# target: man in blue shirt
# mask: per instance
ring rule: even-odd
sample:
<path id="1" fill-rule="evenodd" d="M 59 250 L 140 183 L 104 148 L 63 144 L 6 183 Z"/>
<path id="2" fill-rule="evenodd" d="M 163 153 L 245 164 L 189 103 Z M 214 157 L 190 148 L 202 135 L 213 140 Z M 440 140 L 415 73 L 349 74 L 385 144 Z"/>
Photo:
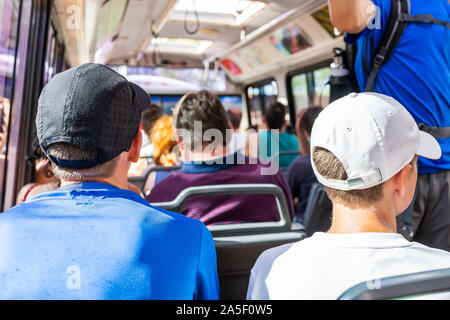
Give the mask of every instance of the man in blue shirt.
<path id="1" fill-rule="evenodd" d="M 141 111 L 150 101 L 148 95 L 140 88 L 109 68 L 98 64 L 83 64 L 55 76 L 46 86 L 40 96 L 36 123 L 39 142 L 42 150 L 51 161 L 54 174 L 63 181 L 60 189 L 42 194 L 7 211 L 0 215 L 0 299 L 217 299 L 219 295 L 215 248 L 210 232 L 200 221 L 187 218 L 179 214 L 152 207 L 141 197 L 127 189 L 127 172 L 131 163 L 138 161 L 142 140 L 139 125 Z"/>
<path id="2" fill-rule="evenodd" d="M 423 130 L 430 132 L 438 141 L 442 150 L 442 158 L 435 160 L 419 157 L 418 166 L 419 174 L 412 216 L 413 240 L 434 247 L 450 251 L 450 137 L 448 133 L 450 122 L 450 30 L 443 25 L 424 23 L 412 23 L 408 22 L 399 41 L 387 61 L 382 65 L 374 84 L 374 91 L 391 96 L 404 105 Z M 362 91 L 366 86 L 371 67 L 372 57 L 386 29 L 391 9 L 391 0 L 329 0 L 330 15 L 332 22 L 338 29 L 347 33 L 346 39 L 350 44 L 357 43 L 355 70 L 358 83 Z M 450 6 L 447 0 L 410 0 L 410 15 L 430 14 L 436 19 L 449 22 Z"/>

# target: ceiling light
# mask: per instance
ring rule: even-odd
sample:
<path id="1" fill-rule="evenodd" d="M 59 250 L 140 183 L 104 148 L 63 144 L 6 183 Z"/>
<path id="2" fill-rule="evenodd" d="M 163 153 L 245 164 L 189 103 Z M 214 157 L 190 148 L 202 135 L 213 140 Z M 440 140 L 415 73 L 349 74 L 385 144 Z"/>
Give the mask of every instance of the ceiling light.
<path id="1" fill-rule="evenodd" d="M 206 23 L 239 26 L 243 25 L 246 21 L 266 7 L 267 3 L 260 1 L 236 0 L 179 0 L 170 18 L 172 21 L 183 20 L 185 16 L 185 11 L 192 12 L 197 11 L 200 17 L 200 21 Z"/>

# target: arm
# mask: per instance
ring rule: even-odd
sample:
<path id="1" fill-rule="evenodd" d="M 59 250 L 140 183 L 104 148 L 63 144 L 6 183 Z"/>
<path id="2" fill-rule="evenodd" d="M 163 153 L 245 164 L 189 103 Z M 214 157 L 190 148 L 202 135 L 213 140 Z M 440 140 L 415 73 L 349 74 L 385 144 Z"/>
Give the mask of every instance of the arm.
<path id="1" fill-rule="evenodd" d="M 352 34 L 356 34 L 363 31 L 376 13 L 375 5 L 369 0 L 328 0 L 328 3 L 331 23 L 339 30 L 345 32 Z"/>

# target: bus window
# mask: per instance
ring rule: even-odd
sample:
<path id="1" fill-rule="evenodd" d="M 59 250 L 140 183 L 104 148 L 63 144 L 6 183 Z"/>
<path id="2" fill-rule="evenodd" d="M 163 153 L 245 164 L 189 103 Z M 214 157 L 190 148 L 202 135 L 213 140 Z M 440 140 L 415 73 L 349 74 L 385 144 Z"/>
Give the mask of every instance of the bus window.
<path id="1" fill-rule="evenodd" d="M 329 102 L 330 89 L 328 83 L 330 75 L 330 69 L 327 63 L 323 63 L 318 66 L 315 66 L 306 70 L 304 69 L 300 71 L 294 71 L 287 76 L 287 80 L 289 100 L 290 105 L 293 105 L 294 109 L 293 109 L 295 116 L 303 109 L 308 107 L 317 106 L 325 107 Z"/>
<path id="2" fill-rule="evenodd" d="M 258 126 L 262 124 L 262 117 L 264 114 L 266 108 L 271 104 L 277 100 L 278 93 L 278 89 L 277 82 L 273 79 L 269 79 L 252 85 L 247 86 L 246 92 L 247 98 L 247 105 L 248 109 L 249 121 L 250 125 L 258 125 Z"/>
<path id="3" fill-rule="evenodd" d="M 294 98 L 295 112 L 296 114 L 302 109 L 306 108 L 308 105 L 308 90 L 306 78 L 306 74 L 302 74 L 291 77 L 291 80 L 292 94 Z"/>
<path id="4" fill-rule="evenodd" d="M 330 76 L 330 67 L 323 67 L 325 68 L 318 69 L 313 71 L 314 79 L 314 97 L 313 106 L 320 106 L 324 107 L 329 104 L 330 87 L 327 84 L 329 80 Z"/>
<path id="5" fill-rule="evenodd" d="M 3 187 L 5 171 L 5 162 L 7 158 L 7 143 L 9 127 L 9 123 L 11 108 L 15 55 L 15 49 L 17 38 L 17 27 L 19 11 L 19 5 L 20 1 L 8 0 L 0 1 L 0 16 L 3 17 L 0 24 L 0 110 L 0 193 L 3 195 L 4 191 Z M 0 208 L 3 207 L 3 203 L 0 204 Z M 0 201 L 3 202 L 3 196 L 2 196 Z"/>
<path id="6" fill-rule="evenodd" d="M 163 112 L 164 113 L 168 115 L 172 115 L 174 109 L 176 104 L 181 98 L 183 96 L 179 95 L 181 96 L 162 96 L 161 99 L 162 104 L 161 105 Z"/>
<path id="7" fill-rule="evenodd" d="M 219 96 L 220 99 L 226 111 L 232 108 L 237 108 L 242 111 L 242 97 L 237 95 L 233 95 L 231 96 Z"/>
<path id="8" fill-rule="evenodd" d="M 48 35 L 46 54 L 45 62 L 44 69 L 45 67 L 44 74 L 44 84 L 46 84 L 54 75 L 56 70 L 55 69 L 55 60 L 56 55 L 55 54 L 57 41 L 56 39 L 56 35 L 54 29 L 54 27 L 50 24 Z"/>

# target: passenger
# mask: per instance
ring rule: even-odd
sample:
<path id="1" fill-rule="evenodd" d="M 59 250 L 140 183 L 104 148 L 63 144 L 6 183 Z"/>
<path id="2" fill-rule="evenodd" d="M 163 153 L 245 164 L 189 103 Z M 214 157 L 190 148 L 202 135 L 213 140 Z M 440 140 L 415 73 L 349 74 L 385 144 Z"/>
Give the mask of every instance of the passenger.
<path id="1" fill-rule="evenodd" d="M 153 164 L 153 159 L 154 145 L 150 141 L 150 133 L 153 126 L 156 121 L 163 115 L 162 110 L 157 104 L 152 104 L 142 112 L 141 121 L 142 130 L 144 131 L 145 135 L 143 135 L 143 145 L 140 154 L 140 158 L 138 162 L 132 164 L 128 173 L 128 177 L 137 176 L 141 176 L 149 166 Z"/>
<path id="2" fill-rule="evenodd" d="M 139 87 L 129 82 L 121 75 L 103 65 L 87 63 L 58 74 L 44 87 L 39 100 L 36 122 L 39 144 L 52 163 L 54 174 L 61 179 L 62 188 L 39 195 L 31 200 L 18 205 L 0 215 L 0 233 L 2 245 L 0 249 L 0 299 L 218 299 L 219 291 L 214 243 L 209 231 L 201 222 L 178 214 L 151 207 L 144 199 L 127 190 L 127 173 L 130 163 L 138 160 L 142 137 L 139 129 L 141 110 L 149 103 L 147 94 Z"/>
<path id="3" fill-rule="evenodd" d="M 229 146 L 230 152 L 233 153 L 239 150 L 244 150 L 246 144 L 247 136 L 240 132 L 240 125 L 242 117 L 242 112 L 238 108 L 234 107 L 227 110 L 227 117 L 230 123 L 231 128 L 233 131 L 230 141 Z"/>
<path id="4" fill-rule="evenodd" d="M 156 121 L 151 131 L 150 137 L 150 141 L 154 147 L 154 152 L 153 156 L 155 165 L 169 167 L 179 164 L 178 157 L 175 149 L 177 145 L 174 135 L 173 124 L 173 116 L 163 116 Z M 157 171 L 150 174 L 145 184 L 144 188 L 145 194 L 149 193 L 155 185 L 165 178 L 170 175 L 171 171 Z"/>
<path id="5" fill-rule="evenodd" d="M 296 130 L 302 155 L 296 158 L 289 167 L 287 173 L 287 180 L 296 204 L 296 213 L 295 215 L 296 221 L 302 223 L 304 214 L 306 208 L 311 187 L 317 180 L 312 169 L 310 157 L 310 146 L 309 142 L 312 128 L 314 121 L 322 110 L 322 107 L 309 107 L 297 117 L 296 124 Z"/>
<path id="6" fill-rule="evenodd" d="M 143 144 L 143 147 L 141 151 L 141 156 L 148 156 L 150 160 L 153 155 L 154 146 L 150 139 L 151 132 L 153 127 L 157 120 L 161 118 L 163 115 L 162 109 L 156 104 L 152 104 L 142 112 L 141 122 L 143 131 L 145 132 L 148 141 L 147 144 Z"/>
<path id="7" fill-rule="evenodd" d="M 54 190 L 60 187 L 61 181 L 53 174 L 50 161 L 49 160 L 42 151 L 36 140 L 36 146 L 31 159 L 29 159 L 33 161 L 35 172 L 34 182 L 28 184 L 21 188 L 17 195 L 16 204 L 20 203 L 32 198 L 38 194 L 43 192 L 50 191 Z"/>
<path id="8" fill-rule="evenodd" d="M 333 219 L 331 227 L 327 233 L 317 232 L 307 239 L 267 250 L 258 259 L 252 270 L 247 297 L 253 299 L 335 299 L 352 286 L 362 282 L 398 275 L 450 267 L 450 253 L 408 240 L 396 232 L 396 218 L 412 201 L 417 178 L 417 155 L 437 160 L 441 155 L 439 144 L 432 136 L 419 130 L 414 120 L 404 107 L 390 97 L 374 93 L 353 94 L 335 101 L 323 110 L 316 120 L 311 135 L 312 164 L 317 178 L 325 187 L 327 193 L 333 204 Z"/>
<path id="9" fill-rule="evenodd" d="M 375 91 L 392 97 L 400 102 L 411 114 L 420 128 L 437 138 L 442 150 L 442 156 L 438 161 L 419 157 L 418 170 L 418 181 L 415 193 L 415 200 L 405 215 L 412 214 L 411 220 L 413 235 L 412 240 L 434 247 L 450 251 L 450 100 L 450 57 L 449 53 L 450 33 L 449 27 L 450 5 L 448 0 L 415 0 L 410 2 L 410 9 L 413 19 L 422 17 L 428 19 L 427 23 L 417 22 L 404 22 L 399 24 L 406 26 L 400 39 L 388 60 L 381 67 L 373 85 Z M 392 0 L 328 0 L 331 19 L 336 28 L 347 33 L 347 42 L 357 44 L 355 72 L 361 90 L 365 89 L 372 68 L 371 61 L 383 35 L 387 30 Z M 431 23 L 430 14 L 433 16 L 435 23 Z M 405 216 L 405 225 L 409 221 Z"/>
<path id="10" fill-rule="evenodd" d="M 268 107 L 262 120 L 263 122 L 262 130 L 260 130 L 256 144 L 253 137 L 249 139 L 249 144 L 250 156 L 266 160 L 272 160 L 275 155 L 279 152 L 292 151 L 299 151 L 298 139 L 292 134 L 285 132 L 286 122 L 285 118 L 286 114 L 286 106 L 278 102 L 275 102 Z M 294 154 L 292 155 L 283 155 L 274 161 L 276 161 L 280 168 L 287 168 L 298 155 Z"/>
<path id="11" fill-rule="evenodd" d="M 182 169 L 173 173 L 156 185 L 146 199 L 151 203 L 172 201 L 183 190 L 189 187 L 224 184 L 263 183 L 270 183 L 279 186 L 285 192 L 292 215 L 293 211 L 292 200 L 288 186 L 281 172 L 277 170 L 272 174 L 263 175 L 264 169 L 268 167 L 261 164 L 257 159 L 253 159 L 255 164 L 251 164 L 249 159 L 238 152 L 230 153 L 227 145 L 229 130 L 229 125 L 224 108 L 218 97 L 208 91 L 204 90 L 199 92 L 185 95 L 176 105 L 174 115 L 175 132 L 182 159 Z M 280 220 L 277 206 L 274 197 L 270 195 L 223 195 L 199 197 L 188 200 L 183 211 L 186 216 L 199 219 L 206 224 L 276 221 Z"/>

